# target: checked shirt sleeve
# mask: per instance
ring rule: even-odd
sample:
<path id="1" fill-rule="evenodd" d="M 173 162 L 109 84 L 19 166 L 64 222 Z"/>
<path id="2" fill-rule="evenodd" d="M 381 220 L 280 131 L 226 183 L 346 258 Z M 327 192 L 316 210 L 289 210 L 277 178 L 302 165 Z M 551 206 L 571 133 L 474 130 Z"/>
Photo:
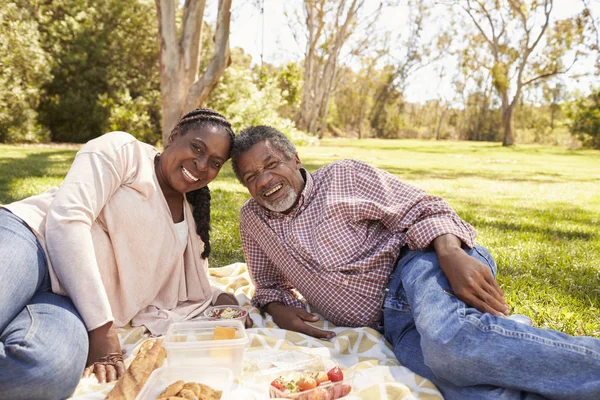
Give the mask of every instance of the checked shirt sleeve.
<path id="1" fill-rule="evenodd" d="M 297 298 L 290 283 L 271 261 L 256 241 L 252 238 L 257 222 L 252 222 L 254 218 L 248 216 L 244 206 L 240 213 L 240 230 L 241 240 L 246 262 L 250 276 L 255 286 L 255 292 L 251 301 L 252 305 L 260 309 L 272 301 L 280 302 L 286 305 L 301 308 L 305 307 L 304 302 Z"/>
<path id="2" fill-rule="evenodd" d="M 422 249 L 428 247 L 435 238 L 445 234 L 453 234 L 469 247 L 474 247 L 476 231 L 467 223 L 462 220 L 446 201 L 439 197 L 429 195 L 420 189 L 404 183 L 394 175 L 361 162 L 356 162 L 353 169 L 356 195 L 360 203 L 359 208 L 360 218 L 380 220 L 391 232 L 406 233 L 406 243 L 410 249 Z"/>

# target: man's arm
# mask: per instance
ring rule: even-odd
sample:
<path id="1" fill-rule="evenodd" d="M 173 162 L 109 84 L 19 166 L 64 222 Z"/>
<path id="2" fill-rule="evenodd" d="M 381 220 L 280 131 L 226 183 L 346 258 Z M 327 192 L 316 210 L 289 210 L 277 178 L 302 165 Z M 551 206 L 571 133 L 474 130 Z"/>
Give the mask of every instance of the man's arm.
<path id="1" fill-rule="evenodd" d="M 250 277 L 255 286 L 255 292 L 252 299 L 252 305 L 270 314 L 277 325 L 281 328 L 307 334 L 316 338 L 329 339 L 335 336 L 334 332 L 322 330 L 308 324 L 307 322 L 317 322 L 319 317 L 306 311 L 303 302 L 297 298 L 292 291 L 293 287 L 262 250 L 257 242 L 251 237 L 256 234 L 256 229 L 250 230 L 248 222 L 248 217 L 244 215 L 244 208 L 240 214 L 240 232 L 243 249 Z"/>
<path id="2" fill-rule="evenodd" d="M 439 258 L 441 267 L 447 277 L 456 296 L 467 304 L 476 308 L 480 311 L 494 314 L 507 313 L 508 309 L 501 290 L 487 267 L 474 258 L 469 256 L 461 247 L 463 243 L 470 248 L 474 246 L 476 233 L 474 229 L 460 218 L 447 202 L 439 197 L 427 195 L 424 191 L 404 183 L 388 172 L 371 167 L 363 163 L 356 163 L 354 168 L 356 187 L 356 198 L 361 199 L 360 218 L 378 219 L 392 232 L 405 233 L 408 246 L 412 249 L 423 249 L 433 245 Z"/>

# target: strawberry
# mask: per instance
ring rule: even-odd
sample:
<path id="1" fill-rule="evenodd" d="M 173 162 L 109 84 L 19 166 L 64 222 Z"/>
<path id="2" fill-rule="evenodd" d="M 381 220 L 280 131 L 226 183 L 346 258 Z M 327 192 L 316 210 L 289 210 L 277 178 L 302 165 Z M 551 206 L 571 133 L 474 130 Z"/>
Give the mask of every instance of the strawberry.
<path id="1" fill-rule="evenodd" d="M 325 382 L 329 381 L 329 379 L 327 375 L 324 371 L 319 371 L 315 378 L 317 385 L 320 385 L 324 383 Z"/>
<path id="2" fill-rule="evenodd" d="M 308 376 L 301 378 L 298 383 L 298 388 L 302 391 L 306 391 L 314 389 L 317 385 L 317 383 L 314 378 L 310 377 L 311 376 Z"/>
<path id="3" fill-rule="evenodd" d="M 338 382 L 343 380 L 344 378 L 343 373 L 340 368 L 336 366 L 326 373 L 330 381 L 334 382 Z"/>
<path id="4" fill-rule="evenodd" d="M 275 387 L 278 390 L 282 392 L 286 389 L 285 388 L 280 378 L 277 378 L 271 382 L 271 386 Z"/>

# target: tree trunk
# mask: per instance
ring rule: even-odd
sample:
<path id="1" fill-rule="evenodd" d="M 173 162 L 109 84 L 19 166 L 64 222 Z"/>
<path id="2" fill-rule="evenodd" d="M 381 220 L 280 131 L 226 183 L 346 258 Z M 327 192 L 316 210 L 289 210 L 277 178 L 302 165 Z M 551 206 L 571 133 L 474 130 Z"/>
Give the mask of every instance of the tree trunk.
<path id="1" fill-rule="evenodd" d="M 443 109 L 439 119 L 436 134 L 436 140 L 440 140 L 441 129 L 443 122 L 445 116 L 449 108 L 449 107 L 447 104 Z"/>
<path id="2" fill-rule="evenodd" d="M 305 63 L 304 86 L 299 114 L 297 120 L 297 127 L 314 134 L 320 129 L 322 134 L 326 120 L 329 99 L 332 94 L 338 60 L 341 49 L 351 34 L 350 27 L 353 23 L 358 10 L 363 6 L 364 1 L 353 0 L 347 9 L 344 8 L 344 1 L 336 10 L 336 16 L 332 19 L 336 22 L 331 24 L 332 30 L 328 36 L 325 31 L 329 25 L 324 13 L 326 1 L 305 0 L 304 4 L 307 16 L 306 21 L 308 36 L 307 49 L 305 53 Z M 321 36 L 325 36 L 325 43 L 318 42 Z M 317 50 L 323 47 L 327 47 L 319 52 Z M 346 15 L 342 16 L 345 10 Z"/>
<path id="3" fill-rule="evenodd" d="M 175 15 L 177 7 L 177 2 L 170 0 L 156 0 L 159 33 L 160 53 L 159 57 L 160 65 L 162 116 L 162 138 L 164 143 L 183 114 L 203 105 L 211 92 L 229 64 L 229 35 L 231 12 L 231 0 L 219 0 L 218 7 L 217 23 L 215 35 L 215 53 L 208 67 L 198 80 L 200 48 L 200 37 L 206 0 L 186 0 L 184 7 L 180 39 L 178 39 Z"/>
<path id="4" fill-rule="evenodd" d="M 502 109 L 502 119 L 503 141 L 503 146 L 510 146 L 514 144 L 514 139 L 512 129 L 512 120 L 513 106 L 509 105 L 508 107 Z"/>

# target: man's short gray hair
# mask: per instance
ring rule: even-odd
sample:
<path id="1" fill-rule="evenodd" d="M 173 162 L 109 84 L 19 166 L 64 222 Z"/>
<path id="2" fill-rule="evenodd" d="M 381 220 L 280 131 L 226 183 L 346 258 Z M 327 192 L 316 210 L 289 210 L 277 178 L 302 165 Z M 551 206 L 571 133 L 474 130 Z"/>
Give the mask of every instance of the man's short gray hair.
<path id="1" fill-rule="evenodd" d="M 260 125 L 250 127 L 243 130 L 235 137 L 231 153 L 232 167 L 235 174 L 238 180 L 243 183 L 239 168 L 238 161 L 239 157 L 253 146 L 258 143 L 266 140 L 275 148 L 283 153 L 284 157 L 290 161 L 297 153 L 295 146 L 284 134 L 270 126 Z"/>

